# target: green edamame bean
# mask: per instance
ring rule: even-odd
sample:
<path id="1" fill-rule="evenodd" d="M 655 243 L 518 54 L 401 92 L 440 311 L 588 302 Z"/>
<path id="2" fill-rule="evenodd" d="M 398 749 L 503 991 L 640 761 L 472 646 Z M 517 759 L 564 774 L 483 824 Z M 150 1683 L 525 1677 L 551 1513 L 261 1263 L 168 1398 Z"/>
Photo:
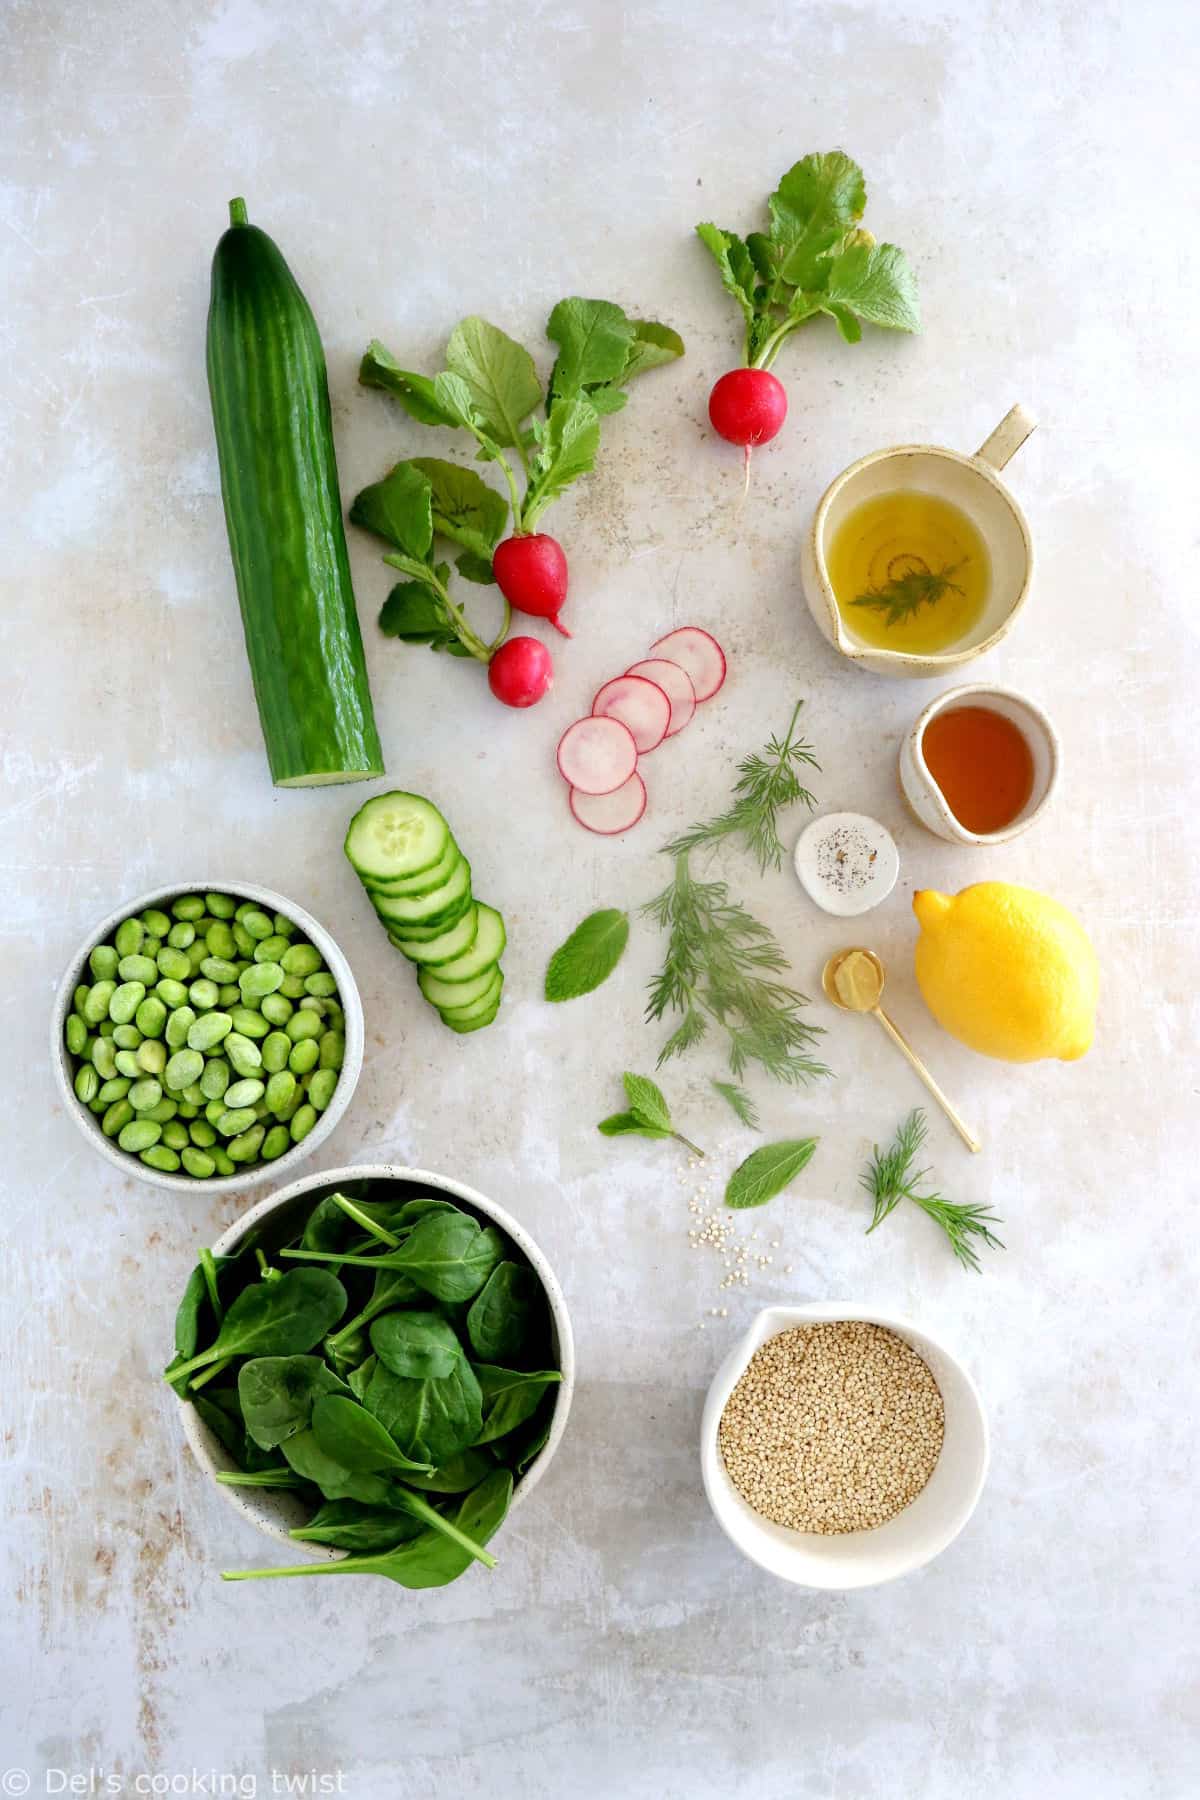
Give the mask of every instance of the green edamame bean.
<path id="1" fill-rule="evenodd" d="M 191 1142 L 198 1147 L 206 1149 L 212 1146 L 216 1141 L 216 1134 L 212 1126 L 205 1120 L 198 1118 L 189 1122 L 188 1131 Z"/>
<path id="2" fill-rule="evenodd" d="M 110 1038 L 99 1036 L 91 1044 L 91 1060 L 103 1080 L 108 1081 L 116 1075 L 116 1048 Z"/>
<path id="3" fill-rule="evenodd" d="M 151 1120 L 137 1119 L 131 1121 L 122 1128 L 117 1140 L 120 1148 L 132 1153 L 139 1153 L 150 1148 L 159 1142 L 163 1127 Z"/>
<path id="4" fill-rule="evenodd" d="M 222 1058 L 212 1058 L 206 1062 L 205 1067 L 200 1079 L 199 1086 L 206 1099 L 217 1100 L 222 1097 L 232 1078 L 232 1072 L 228 1063 Z"/>
<path id="5" fill-rule="evenodd" d="M 252 957 L 256 940 L 252 938 L 240 921 L 235 919 L 230 928 L 232 932 L 238 954 L 247 958 Z"/>
<path id="6" fill-rule="evenodd" d="M 313 1038 L 306 1038 L 294 1044 L 289 1055 L 288 1067 L 295 1075 L 300 1076 L 307 1074 L 317 1066 L 320 1053 L 317 1041 Z"/>
<path id="7" fill-rule="evenodd" d="M 260 1155 L 264 1161 L 273 1161 L 283 1154 L 291 1145 L 290 1133 L 284 1124 L 276 1124 L 266 1132 L 261 1146 Z"/>
<path id="8" fill-rule="evenodd" d="M 168 1147 L 176 1151 L 182 1151 L 190 1142 L 187 1126 L 176 1120 L 164 1125 L 162 1129 L 162 1142 Z"/>
<path id="9" fill-rule="evenodd" d="M 317 1039 L 322 1035 L 322 1020 L 313 1011 L 300 1009 L 295 1012 L 284 1027 L 285 1032 L 294 1044 L 306 1039 Z"/>
<path id="10" fill-rule="evenodd" d="M 240 989 L 236 982 L 218 985 L 218 1004 L 221 1009 L 228 1011 L 233 1007 L 241 1004 L 241 998 Z"/>
<path id="11" fill-rule="evenodd" d="M 164 1073 L 165 1086 L 174 1092 L 178 1092 L 199 1081 L 204 1069 L 204 1059 L 200 1052 L 187 1048 L 178 1048 L 167 1063 Z"/>
<path id="12" fill-rule="evenodd" d="M 82 1054 L 88 1039 L 88 1033 L 85 1021 L 77 1014 L 73 1013 L 66 1019 L 65 1032 L 65 1040 L 68 1051 L 73 1055 L 78 1056 Z"/>
<path id="13" fill-rule="evenodd" d="M 327 1000 L 335 998 L 338 990 L 335 978 L 328 971 L 322 970 L 304 978 L 304 984 L 307 994 Z"/>
<path id="14" fill-rule="evenodd" d="M 183 983 L 173 978 L 167 977 L 160 980 L 156 985 L 154 993 L 169 1011 L 185 1004 L 187 997 L 187 988 Z"/>
<path id="15" fill-rule="evenodd" d="M 205 1179 L 212 1176 L 216 1166 L 213 1158 L 202 1149 L 189 1146 L 180 1151 L 180 1159 L 184 1168 L 189 1174 L 198 1179 Z"/>
<path id="16" fill-rule="evenodd" d="M 233 1175 L 236 1171 L 236 1167 L 230 1159 L 222 1146 L 214 1145 L 210 1152 L 216 1167 L 217 1174 L 221 1176 Z"/>
<path id="17" fill-rule="evenodd" d="M 309 1134 L 318 1119 L 315 1107 L 310 1104 L 304 1104 L 296 1111 L 291 1120 L 289 1131 L 293 1143 L 299 1143 Z"/>
<path id="18" fill-rule="evenodd" d="M 176 949 L 187 950 L 196 939 L 196 927 L 187 920 L 179 920 L 170 927 L 167 936 L 167 944 Z"/>
<path id="19" fill-rule="evenodd" d="M 269 1076 L 287 1068 L 289 1054 L 292 1046 L 285 1032 L 276 1030 L 270 1033 L 260 1046 L 263 1068 Z"/>
<path id="20" fill-rule="evenodd" d="M 191 1006 L 184 1004 L 173 1010 L 168 1017 L 165 1027 L 165 1039 L 168 1046 L 174 1050 L 182 1048 L 186 1043 L 187 1037 L 192 1025 L 196 1022 L 197 1015 Z"/>
<path id="21" fill-rule="evenodd" d="M 89 956 L 89 967 L 95 979 L 113 979 L 117 974 L 119 959 L 116 949 L 108 943 L 102 943 L 93 948 Z"/>
<path id="22" fill-rule="evenodd" d="M 111 1041 L 116 1049 L 130 1051 L 137 1049 L 141 1041 L 141 1034 L 133 1024 L 117 1024 L 112 1028 Z"/>
<path id="23" fill-rule="evenodd" d="M 224 1041 L 223 1049 L 225 1057 L 238 1075 L 245 1077 L 256 1076 L 261 1066 L 261 1054 L 256 1044 L 238 1031 L 231 1031 Z"/>
<path id="24" fill-rule="evenodd" d="M 187 1085 L 180 1097 L 182 1101 L 199 1109 L 205 1104 L 207 1098 L 198 1082 Z"/>
<path id="25" fill-rule="evenodd" d="M 277 962 L 289 946 L 287 939 L 273 932 L 270 936 L 257 943 L 253 954 L 254 963 L 276 961 Z"/>
<path id="26" fill-rule="evenodd" d="M 232 1110 L 253 1107 L 264 1095 L 265 1087 L 261 1079 L 250 1077 L 241 1079 L 230 1086 L 224 1096 L 227 1107 Z"/>
<path id="27" fill-rule="evenodd" d="M 172 1099 L 164 1096 L 154 1107 L 147 1109 L 143 1116 L 165 1125 L 174 1120 L 181 1110 Z"/>
<path id="28" fill-rule="evenodd" d="M 143 921 L 136 918 L 129 918 L 122 922 L 114 935 L 114 942 L 118 958 L 140 953 L 146 932 L 146 928 Z"/>
<path id="29" fill-rule="evenodd" d="M 273 992 L 263 997 L 261 1004 L 262 1015 L 273 1025 L 278 1026 L 284 1025 L 294 1009 L 291 1001 L 279 992 Z"/>
<path id="30" fill-rule="evenodd" d="M 188 1028 L 187 1041 L 188 1048 L 206 1053 L 215 1048 L 228 1034 L 232 1028 L 232 1020 L 229 1013 L 222 1011 L 208 1011 Z"/>
<path id="31" fill-rule="evenodd" d="M 204 896 L 207 912 L 215 919 L 224 920 L 232 918 L 236 911 L 236 903 L 230 896 L 220 893 L 208 893 Z"/>
<path id="32" fill-rule="evenodd" d="M 157 951 L 162 948 L 164 939 L 148 934 L 143 939 L 141 954 L 154 961 L 157 968 Z"/>
<path id="33" fill-rule="evenodd" d="M 144 1077 L 133 1083 L 127 1096 L 130 1104 L 137 1113 L 149 1112 L 163 1099 L 163 1091 L 160 1082 L 152 1077 Z"/>
<path id="34" fill-rule="evenodd" d="M 208 959 L 206 943 L 202 940 L 198 940 L 192 944 L 184 954 L 187 956 L 191 972 L 194 977 L 201 971 L 201 964 Z"/>
<path id="35" fill-rule="evenodd" d="M 171 921 L 167 914 L 158 908 L 148 908 L 141 914 L 141 923 L 145 932 L 160 939 L 165 938 L 169 930 Z"/>
<path id="36" fill-rule="evenodd" d="M 208 978 L 201 978 L 192 982 L 189 991 L 189 1001 L 199 1012 L 209 1012 L 218 1005 L 220 991 L 218 985 Z"/>
<path id="37" fill-rule="evenodd" d="M 117 990 L 117 983 L 111 979 L 104 979 L 99 981 L 86 991 L 82 1004 L 78 1009 L 87 1024 L 95 1026 L 108 1016 L 110 1003 Z"/>
<path id="38" fill-rule="evenodd" d="M 109 1002 L 109 1016 L 115 1024 L 126 1025 L 132 1022 L 138 1007 L 146 996 L 146 989 L 143 982 L 134 980 L 124 982 L 116 988 Z"/>
<path id="39" fill-rule="evenodd" d="M 78 984 L 74 990 L 72 1003 L 73 1009 L 79 1016 L 84 1017 L 83 1009 L 91 990 L 87 984 Z"/>
<path id="40" fill-rule="evenodd" d="M 176 1152 L 165 1145 L 159 1143 L 141 1153 L 140 1160 L 148 1166 L 166 1172 L 177 1172 L 180 1166 L 180 1159 Z"/>
<path id="41" fill-rule="evenodd" d="M 101 1021 L 97 1029 L 97 1035 L 102 1037 L 111 1039 L 114 1035 L 116 1029 L 110 1019 L 106 1019 Z"/>
<path id="42" fill-rule="evenodd" d="M 116 1136 L 134 1118 L 133 1109 L 124 1097 L 113 1102 L 108 1108 L 101 1121 L 101 1128 L 104 1135 L 110 1138 Z"/>
<path id="43" fill-rule="evenodd" d="M 296 975 L 287 975 L 278 991 L 287 999 L 296 1000 L 304 996 L 304 978 Z"/>
<path id="44" fill-rule="evenodd" d="M 231 1016 L 235 1031 L 248 1038 L 257 1040 L 267 1036 L 271 1027 L 259 1012 L 249 1007 L 242 1006 L 231 1009 Z"/>
<path id="45" fill-rule="evenodd" d="M 122 982 L 137 981 L 148 987 L 158 980 L 157 966 L 154 959 L 143 954 L 135 954 L 121 958 L 117 966 L 117 972 Z"/>
<path id="46" fill-rule="evenodd" d="M 208 1101 L 204 1109 L 204 1117 L 206 1122 L 214 1127 L 227 1110 L 224 1104 L 223 1098 L 217 1098 Z"/>
<path id="47" fill-rule="evenodd" d="M 324 1018 L 327 1010 L 327 1002 L 320 998 L 306 994 L 298 1003 L 298 1009 L 314 1013 L 319 1018 Z"/>
<path id="48" fill-rule="evenodd" d="M 233 1109 L 224 1109 L 219 1117 L 214 1122 L 219 1133 L 229 1140 L 249 1130 L 256 1122 L 256 1116 L 252 1107 Z"/>
<path id="49" fill-rule="evenodd" d="M 307 978 L 323 969 L 323 960 L 319 951 L 312 945 L 306 942 L 300 942 L 290 946 L 280 960 L 286 974 Z"/>
<path id="50" fill-rule="evenodd" d="M 192 966 L 188 953 L 165 945 L 157 954 L 156 961 L 160 975 L 173 980 L 186 983 L 191 978 Z"/>
<path id="51" fill-rule="evenodd" d="M 168 1010 L 166 1004 L 155 992 L 147 995 L 138 1008 L 135 1014 L 134 1022 L 145 1038 L 159 1038 L 164 1030 Z"/>
<path id="52" fill-rule="evenodd" d="M 248 1164 L 256 1159 L 265 1136 L 265 1128 L 260 1124 L 255 1124 L 250 1129 L 234 1138 L 227 1146 L 227 1151 L 232 1161 L 241 1164 Z"/>
<path id="53" fill-rule="evenodd" d="M 272 918 L 257 907 L 252 905 L 244 909 L 240 907 L 235 917 L 255 942 L 264 940 L 273 934 L 273 925 Z"/>
<path id="54" fill-rule="evenodd" d="M 156 1077 L 162 1075 L 167 1059 L 166 1048 L 159 1039 L 146 1039 L 138 1046 L 137 1050 L 133 1053 L 140 1068 L 145 1074 Z"/>
<path id="55" fill-rule="evenodd" d="M 239 986 L 245 1002 L 256 1002 L 277 991 L 285 979 L 284 971 L 278 962 L 265 961 L 251 964 L 239 977 Z"/>
<path id="56" fill-rule="evenodd" d="M 284 1069 L 271 1075 L 265 1089 L 265 1100 L 268 1111 L 278 1116 L 289 1106 L 297 1090 L 296 1076 L 289 1069 Z"/>
<path id="57" fill-rule="evenodd" d="M 222 920 L 217 920 L 209 927 L 205 940 L 210 957 L 222 960 L 234 960 L 237 955 L 237 945 L 231 927 Z"/>
<path id="58" fill-rule="evenodd" d="M 77 1097 L 83 1104 L 88 1105 L 97 1098 L 101 1087 L 100 1077 L 94 1068 L 90 1063 L 85 1063 L 77 1070 L 74 1080 L 74 1090 Z"/>
<path id="59" fill-rule="evenodd" d="M 132 1084 L 131 1079 L 123 1076 L 115 1076 L 104 1081 L 96 1096 L 106 1107 L 124 1099 L 127 1095 Z"/>
<path id="60" fill-rule="evenodd" d="M 235 960 L 215 955 L 207 955 L 200 964 L 200 973 L 208 979 L 219 984 L 230 984 L 236 981 L 238 972 Z"/>
<path id="61" fill-rule="evenodd" d="M 115 1063 L 118 1074 L 135 1081 L 140 1078 L 143 1071 L 137 1057 L 136 1050 L 117 1050 L 115 1057 Z"/>
<path id="62" fill-rule="evenodd" d="M 338 1072 L 331 1068 L 318 1068 L 311 1076 L 307 1092 L 309 1100 L 318 1112 L 324 1112 L 332 1100 L 338 1079 Z"/>
<path id="63" fill-rule="evenodd" d="M 176 920 L 183 920 L 192 921 L 203 916 L 205 909 L 205 901 L 198 895 L 192 894 L 182 896 L 174 901 L 171 908 L 172 914 Z"/>
<path id="64" fill-rule="evenodd" d="M 282 915 L 275 913 L 272 922 L 275 933 L 289 940 L 296 935 L 297 929 L 295 922 Z"/>
<path id="65" fill-rule="evenodd" d="M 324 1070 L 340 1071 L 343 1065 L 345 1049 L 345 1037 L 340 1031 L 328 1030 L 321 1037 L 319 1047 L 319 1067 Z"/>

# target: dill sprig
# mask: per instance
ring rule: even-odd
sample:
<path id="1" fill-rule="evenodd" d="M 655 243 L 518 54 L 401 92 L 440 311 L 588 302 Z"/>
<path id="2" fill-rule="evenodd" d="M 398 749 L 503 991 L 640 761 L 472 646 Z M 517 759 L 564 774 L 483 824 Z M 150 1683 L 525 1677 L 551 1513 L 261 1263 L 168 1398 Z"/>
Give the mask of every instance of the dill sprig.
<path id="1" fill-rule="evenodd" d="M 664 965 L 652 983 L 645 1017 L 657 1021 L 670 1011 L 683 1016 L 658 1055 L 658 1066 L 702 1041 L 714 1020 L 727 1034 L 729 1067 L 737 1078 L 754 1062 L 775 1079 L 794 1086 L 830 1073 L 810 1052 L 821 1029 L 799 1016 L 808 999 L 772 977 L 787 967 L 787 958 L 771 931 L 730 898 L 724 882 L 695 880 L 686 853 L 677 853 L 671 885 L 641 910 L 670 933 Z"/>
<path id="2" fill-rule="evenodd" d="M 680 855 L 738 833 L 758 860 L 760 873 L 782 866 L 783 848 L 777 829 L 777 814 L 782 809 L 801 800 L 812 810 L 817 802 L 802 784 L 797 771 L 799 764 L 821 769 L 808 740 L 793 737 L 804 700 L 799 700 L 783 739 L 772 737 L 761 754 L 752 754 L 738 764 L 739 777 L 734 787 L 734 801 L 727 810 L 710 821 L 694 827 L 665 847 L 667 854 Z"/>
<path id="3" fill-rule="evenodd" d="M 713 1078 L 711 1084 L 714 1090 L 725 1100 L 741 1123 L 751 1129 L 757 1130 L 759 1126 L 759 1117 L 756 1104 L 750 1095 L 740 1086 Z"/>
<path id="4" fill-rule="evenodd" d="M 867 590 L 850 602 L 853 607 L 872 608 L 886 613 L 885 625 L 889 627 L 906 621 L 917 614 L 923 604 L 935 605 L 948 591 L 962 595 L 964 588 L 950 579 L 963 566 L 960 562 L 948 565 L 936 572 L 924 567 L 910 569 L 879 587 Z"/>
<path id="5" fill-rule="evenodd" d="M 973 1240 L 978 1240 L 992 1249 L 1005 1247 L 989 1227 L 1003 1221 L 982 1205 L 951 1203 L 938 1193 L 917 1192 L 918 1185 L 930 1177 L 930 1169 L 912 1170 L 912 1164 L 926 1137 L 927 1127 L 923 1109 L 915 1108 L 902 1123 L 892 1144 L 885 1153 L 875 1145 L 872 1158 L 859 1181 L 873 1202 L 873 1217 L 866 1234 L 874 1231 L 905 1198 L 918 1206 L 945 1232 L 953 1252 L 962 1265 L 979 1273 L 980 1265 Z"/>

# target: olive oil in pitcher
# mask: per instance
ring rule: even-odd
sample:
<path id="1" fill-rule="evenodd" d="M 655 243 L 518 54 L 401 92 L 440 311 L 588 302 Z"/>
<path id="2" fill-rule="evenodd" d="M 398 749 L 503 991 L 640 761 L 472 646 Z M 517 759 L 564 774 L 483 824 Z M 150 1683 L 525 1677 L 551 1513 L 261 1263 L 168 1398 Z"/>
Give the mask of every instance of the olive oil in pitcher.
<path id="1" fill-rule="evenodd" d="M 829 577 L 844 626 L 862 643 L 920 655 L 952 649 L 969 635 L 982 616 L 990 585 L 990 563 L 983 537 L 965 512 L 940 496 L 912 489 L 880 494 L 852 509 L 835 533 L 828 554 Z"/>

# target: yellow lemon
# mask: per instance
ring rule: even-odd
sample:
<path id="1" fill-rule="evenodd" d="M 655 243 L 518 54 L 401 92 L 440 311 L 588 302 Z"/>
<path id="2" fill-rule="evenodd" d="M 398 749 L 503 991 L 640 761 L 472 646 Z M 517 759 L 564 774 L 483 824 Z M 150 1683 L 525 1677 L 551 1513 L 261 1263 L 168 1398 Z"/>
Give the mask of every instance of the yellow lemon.
<path id="1" fill-rule="evenodd" d="M 1055 900 L 1023 886 L 986 881 L 963 889 L 956 897 L 925 889 L 914 893 L 913 908 L 922 930 L 915 951 L 915 973 L 926 1003 L 941 1026 L 973 1050 L 1013 1063 L 1052 1058 L 1071 1061 L 1084 1055 L 1092 1043 L 1099 980 L 1097 960 L 1089 938 L 1075 915 Z"/>

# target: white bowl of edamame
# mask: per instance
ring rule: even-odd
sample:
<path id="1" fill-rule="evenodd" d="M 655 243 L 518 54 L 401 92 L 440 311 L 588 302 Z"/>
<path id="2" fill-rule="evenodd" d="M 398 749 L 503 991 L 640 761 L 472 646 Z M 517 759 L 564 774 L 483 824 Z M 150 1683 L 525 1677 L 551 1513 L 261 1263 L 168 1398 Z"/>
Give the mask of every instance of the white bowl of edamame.
<path id="1" fill-rule="evenodd" d="M 229 1192 L 290 1170 L 320 1147 L 346 1111 L 361 1071 L 364 1031 L 361 1001 L 349 963 L 329 933 L 304 909 L 277 892 L 246 882 L 205 882 L 164 886 L 120 906 L 95 928 L 71 960 L 58 993 L 51 1024 L 52 1064 L 67 1113 L 95 1148 L 119 1170 L 173 1191 Z"/>

